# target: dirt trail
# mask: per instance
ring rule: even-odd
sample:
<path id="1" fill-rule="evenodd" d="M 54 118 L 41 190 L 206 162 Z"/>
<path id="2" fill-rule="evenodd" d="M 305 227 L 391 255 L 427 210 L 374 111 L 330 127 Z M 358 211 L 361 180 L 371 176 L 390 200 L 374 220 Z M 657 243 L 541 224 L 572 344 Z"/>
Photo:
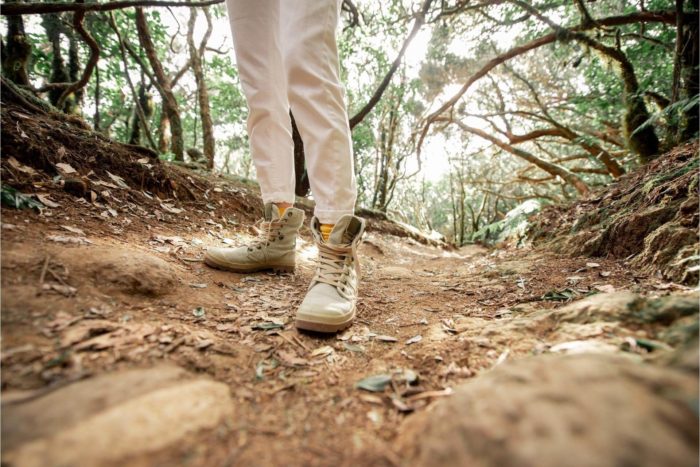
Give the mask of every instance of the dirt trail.
<path id="1" fill-rule="evenodd" d="M 552 311 L 592 293 L 624 290 L 652 297 L 687 289 L 633 273 L 622 262 L 567 258 L 540 251 L 490 251 L 475 245 L 451 252 L 378 232 L 369 233 L 361 249 L 363 275 L 357 323 L 346 332 L 332 336 L 301 334 L 293 328 L 293 316 L 312 275 L 315 250 L 306 231 L 299 246 L 299 261 L 296 275 L 258 274 L 247 276 L 208 269 L 200 260 L 206 245 L 239 244 L 251 236 L 244 219 L 228 223 L 193 206 L 164 222 L 120 208 L 116 217 L 66 196 L 60 207 L 41 214 L 3 209 L 2 247 L 2 383 L 5 418 L 44 420 L 46 413 L 45 398 L 53 394 L 55 406 L 63 407 L 43 429 L 17 433 L 11 424 L 3 423 L 3 435 L 15 434 L 3 455 L 13 465 L 38 465 L 62 452 L 85 449 L 84 462 L 105 465 L 314 465 L 399 465 L 406 454 L 395 444 L 406 418 L 445 398 L 462 382 L 486 374 L 495 366 L 535 354 L 565 352 L 582 348 L 599 352 L 623 353 L 646 359 L 650 350 L 635 344 L 658 339 L 658 324 L 619 325 L 615 319 L 573 320 L 565 326 L 554 324 Z M 66 421 L 56 421 L 88 403 L 81 395 L 97 392 L 138 431 L 162 440 L 158 444 L 115 442 L 125 436 L 98 405 Z M 130 393 L 106 381 L 78 389 L 108 375 L 136 368 L 151 369 L 134 378 L 144 386 Z M 157 406 L 167 413 L 182 411 L 177 430 L 135 418 Z M 359 380 L 374 375 L 389 375 L 393 381 L 377 393 L 355 388 Z M 91 440 L 107 440 L 102 449 L 80 445 Z M 174 377 L 164 362 L 185 369 Z M 628 294 L 615 300 L 637 300 Z M 103 430 L 97 438 L 85 434 Z"/>

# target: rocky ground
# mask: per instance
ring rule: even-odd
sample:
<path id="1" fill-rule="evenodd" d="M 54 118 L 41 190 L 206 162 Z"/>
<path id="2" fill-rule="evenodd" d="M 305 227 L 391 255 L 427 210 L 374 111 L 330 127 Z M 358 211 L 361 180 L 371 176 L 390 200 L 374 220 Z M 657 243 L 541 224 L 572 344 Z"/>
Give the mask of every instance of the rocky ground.
<path id="1" fill-rule="evenodd" d="M 446 248 L 388 221 L 372 218 L 361 252 L 363 275 L 357 322 L 344 333 L 328 336 L 300 333 L 293 328 L 293 316 L 312 275 L 315 252 L 307 227 L 302 232 L 295 275 L 258 274 L 247 276 L 208 269 L 201 261 L 207 245 L 239 245 L 250 239 L 261 207 L 251 186 L 167 166 L 146 153 L 112 143 L 47 111 L 11 106 L 3 86 L 2 183 L 32 198 L 3 190 L 2 227 L 2 463 L 9 466 L 126 465 L 482 465 L 486 466 L 635 465 L 698 465 L 698 292 L 690 286 L 673 283 L 661 270 L 638 267 L 633 258 L 610 255 L 595 258 L 552 252 L 551 245 L 526 249 Z M 672 197 L 674 210 L 683 203 Z"/>
<path id="2" fill-rule="evenodd" d="M 299 247 L 299 263 L 296 275 L 240 275 L 209 269 L 200 261 L 206 245 L 240 244 L 252 235 L 246 209 L 241 216 L 219 204 L 160 200 L 160 209 L 138 210 L 136 189 L 103 178 L 110 202 L 88 202 L 60 190 L 60 182 L 46 182 L 37 189 L 50 207 L 37 211 L 2 208 L 2 332 L 3 460 L 10 465 L 403 465 L 421 464 L 560 465 L 574 449 L 589 453 L 579 465 L 693 465 L 697 458 L 697 347 L 688 343 L 697 333 L 698 295 L 689 288 L 642 274 L 615 260 L 573 258 L 535 249 L 504 251 L 471 246 L 455 251 L 376 231 L 369 233 L 361 249 L 363 282 L 357 323 L 344 333 L 330 337 L 297 333 L 291 319 L 311 276 L 315 252 L 306 229 Z M 247 199 L 249 188 L 215 180 L 211 194 Z"/>

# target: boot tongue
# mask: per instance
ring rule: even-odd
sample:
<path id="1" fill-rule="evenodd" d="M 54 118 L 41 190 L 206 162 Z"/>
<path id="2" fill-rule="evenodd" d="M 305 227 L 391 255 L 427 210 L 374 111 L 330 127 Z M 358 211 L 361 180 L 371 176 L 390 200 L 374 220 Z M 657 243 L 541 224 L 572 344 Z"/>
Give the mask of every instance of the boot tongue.
<path id="1" fill-rule="evenodd" d="M 275 221 L 280 219 L 280 215 L 278 207 L 272 203 L 267 203 L 264 207 L 264 215 L 265 221 Z"/>
<path id="2" fill-rule="evenodd" d="M 338 245 L 347 245 L 352 243 L 360 230 L 361 224 L 359 220 L 353 216 L 348 215 L 342 217 L 335 225 L 329 237 L 328 243 Z"/>

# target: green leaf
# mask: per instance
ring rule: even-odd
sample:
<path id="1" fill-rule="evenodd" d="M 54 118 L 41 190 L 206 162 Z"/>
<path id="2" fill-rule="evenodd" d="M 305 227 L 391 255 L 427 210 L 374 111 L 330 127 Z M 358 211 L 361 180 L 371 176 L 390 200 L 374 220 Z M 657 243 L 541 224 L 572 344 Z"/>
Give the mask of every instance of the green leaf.
<path id="1" fill-rule="evenodd" d="M 559 291 L 553 290 L 546 293 L 542 296 L 542 300 L 555 301 L 570 301 L 578 295 L 575 291 L 569 288 L 567 288 Z"/>
<path id="2" fill-rule="evenodd" d="M 378 374 L 363 379 L 357 382 L 355 386 L 357 389 L 361 389 L 372 392 L 383 392 L 388 385 L 391 381 L 391 376 L 386 374 Z"/>
<path id="3" fill-rule="evenodd" d="M 1 198 L 2 204 L 18 209 L 34 208 L 35 209 L 40 210 L 45 207 L 43 204 L 35 200 L 30 197 L 19 192 L 15 189 L 7 185 L 2 185 L 1 192 Z"/>
<path id="4" fill-rule="evenodd" d="M 252 329 L 255 330 L 264 330 L 283 329 L 284 325 L 276 323 L 268 322 L 260 322 L 262 323 L 257 323 L 253 324 Z"/>

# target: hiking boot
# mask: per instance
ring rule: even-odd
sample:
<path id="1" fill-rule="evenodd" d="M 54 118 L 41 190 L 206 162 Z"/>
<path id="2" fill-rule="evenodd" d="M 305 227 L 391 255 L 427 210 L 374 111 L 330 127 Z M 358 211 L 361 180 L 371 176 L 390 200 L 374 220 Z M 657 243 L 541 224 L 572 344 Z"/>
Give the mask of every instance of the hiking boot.
<path id="1" fill-rule="evenodd" d="M 307 293 L 296 314 L 296 327 L 300 329 L 319 332 L 332 333 L 345 329 L 351 325 L 355 316 L 360 276 L 360 267 L 357 255 L 357 250 L 365 225 L 364 219 L 347 214 L 336 223 L 327 242 L 322 239 L 318 218 L 312 218 L 311 229 L 319 251 L 316 273 Z"/>
<path id="2" fill-rule="evenodd" d="M 275 272 L 294 272 L 295 266 L 295 255 L 296 237 L 304 219 L 304 211 L 291 207 L 287 209 L 281 218 L 276 204 L 268 203 L 265 207 L 265 218 L 260 222 L 259 237 L 248 245 L 235 248 L 209 248 L 205 254 L 204 263 L 215 268 L 241 273 L 249 273 L 267 270 L 271 270 Z"/>

